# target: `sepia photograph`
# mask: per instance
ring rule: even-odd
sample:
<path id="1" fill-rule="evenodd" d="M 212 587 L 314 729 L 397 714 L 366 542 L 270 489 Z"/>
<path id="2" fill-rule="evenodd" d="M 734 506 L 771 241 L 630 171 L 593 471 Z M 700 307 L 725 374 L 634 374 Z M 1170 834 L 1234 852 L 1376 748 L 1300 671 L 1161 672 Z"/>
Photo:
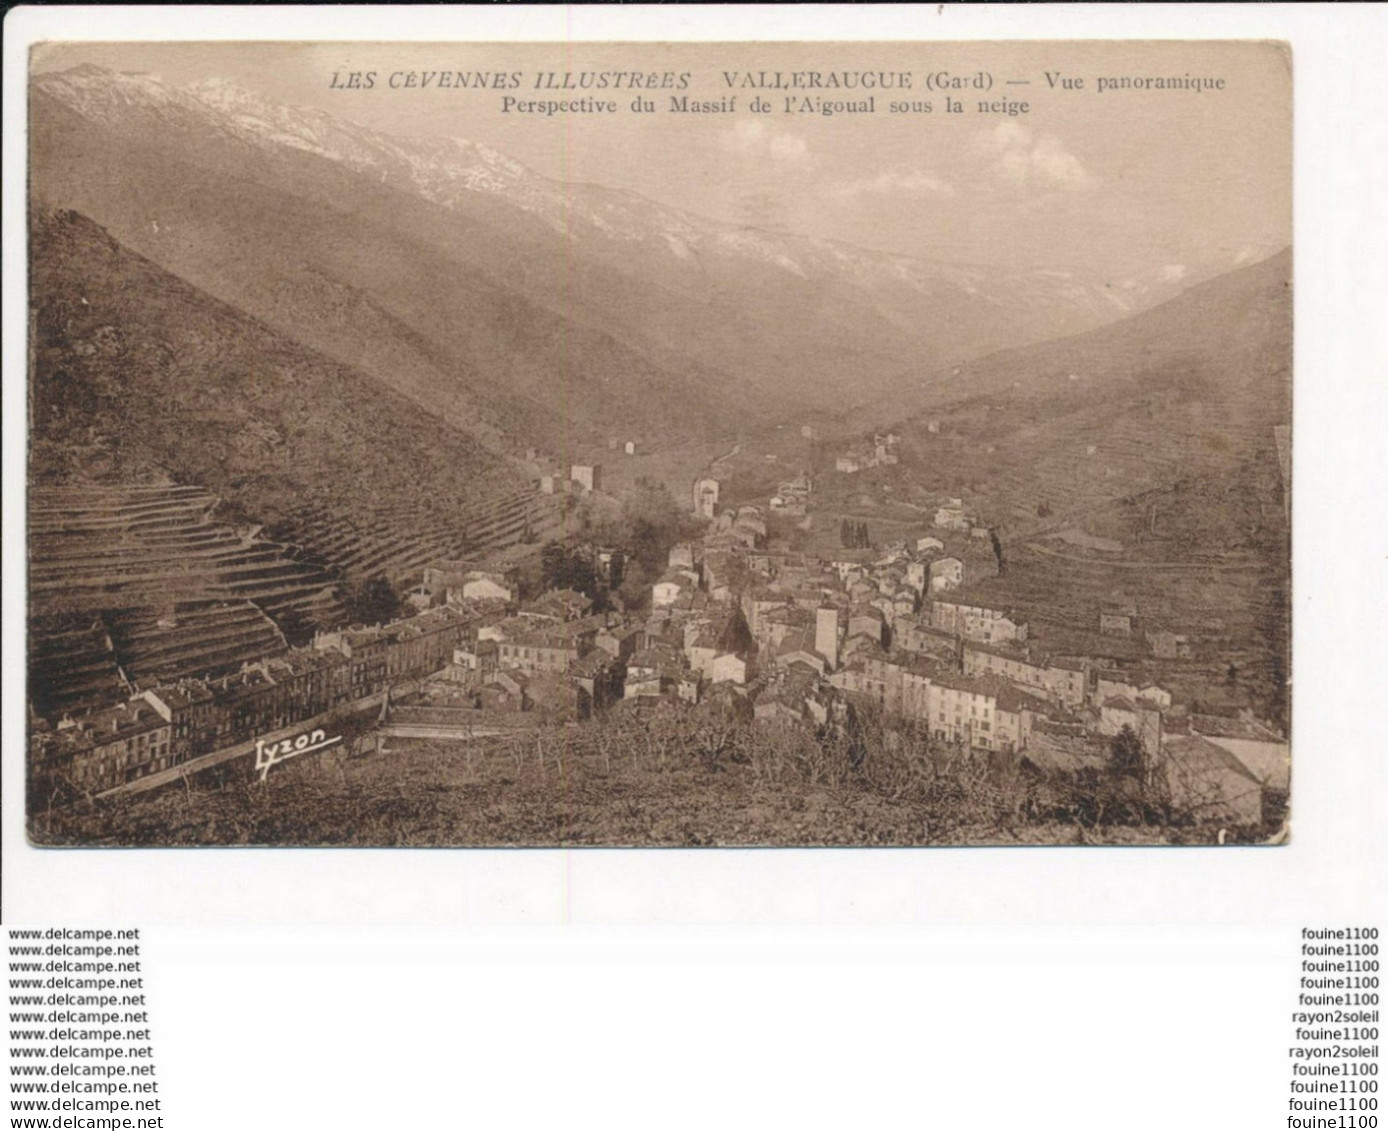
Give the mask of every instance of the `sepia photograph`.
<path id="1" fill-rule="evenodd" d="M 896 42 L 870 43 L 38 42 L 28 56 L 27 836 L 34 846 L 654 847 L 1283 845 L 1291 838 L 1292 52 L 1279 40 Z"/>

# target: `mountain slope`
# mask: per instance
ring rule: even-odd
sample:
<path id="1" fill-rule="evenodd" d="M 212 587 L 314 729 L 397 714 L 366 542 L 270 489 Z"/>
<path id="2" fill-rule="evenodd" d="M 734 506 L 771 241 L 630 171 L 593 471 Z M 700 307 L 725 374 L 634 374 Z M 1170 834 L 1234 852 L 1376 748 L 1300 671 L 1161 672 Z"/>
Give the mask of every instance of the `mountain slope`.
<path id="1" fill-rule="evenodd" d="M 941 372 L 918 374 L 915 404 L 874 423 L 899 435 L 900 465 L 852 475 L 821 475 L 820 503 L 925 529 L 942 498 L 958 497 L 997 536 L 1004 568 L 998 577 L 971 580 L 965 594 L 1015 612 L 1030 625 L 1030 645 L 1041 654 L 1104 657 L 1133 666 L 1151 657 L 1148 634 L 1164 629 L 1187 637 L 1191 655 L 1159 664 L 1152 676 L 1180 699 L 1223 709 L 1252 706 L 1261 716 L 1287 722 L 1290 618 L 1289 472 L 1278 451 L 1291 432 L 1292 256 L 1287 252 L 1200 285 L 1161 306 L 1085 335 L 995 355 Z M 1108 600 L 1135 607 L 1139 622 L 1131 638 L 1100 633 L 1099 609 Z"/>
<path id="2" fill-rule="evenodd" d="M 84 216 L 67 212 L 32 216 L 31 253 L 34 355 L 31 389 L 31 481 L 35 484 L 172 482 L 202 485 L 223 498 L 232 518 L 271 525 L 304 512 L 367 522 L 394 509 L 409 509 L 424 524 L 447 528 L 468 507 L 498 492 L 525 486 L 510 466 L 487 451 L 469 434 L 445 423 L 363 373 L 312 352 L 132 253 Z"/>
<path id="3" fill-rule="evenodd" d="M 512 433 L 543 428 L 549 440 L 566 440 L 574 427 L 599 433 L 704 428 L 712 434 L 751 416 L 783 413 L 789 403 L 840 407 L 846 395 L 866 401 L 896 390 L 902 369 L 946 363 L 999 347 L 1074 333 L 1112 320 L 1171 291 L 1119 289 L 1059 271 L 997 271 L 926 262 L 800 236 L 736 228 L 661 206 L 627 191 L 549 181 L 487 147 L 455 139 L 397 139 L 314 111 L 278 106 L 221 82 L 180 89 L 150 78 L 82 67 L 36 78 L 32 92 L 34 190 L 43 201 L 88 213 L 133 249 L 304 342 L 354 364 L 457 419 Z"/>
<path id="4" fill-rule="evenodd" d="M 661 365 L 606 333 L 548 309 L 478 270 L 471 254 L 479 239 L 465 226 L 454 226 L 446 247 L 432 227 L 437 206 L 402 195 L 294 148 L 262 155 L 242 139 L 106 129 L 41 96 L 34 101 L 33 193 L 41 205 L 68 207 L 92 216 L 124 243 L 207 292 L 263 320 L 293 339 L 370 374 L 495 446 L 508 436 L 516 447 L 538 443 L 554 450 L 616 431 L 650 436 L 682 426 L 724 431 L 747 401 L 729 382 L 681 360 L 677 369 Z"/>
<path id="5" fill-rule="evenodd" d="M 1197 285 L 1155 307 L 1094 331 L 1021 349 L 1001 351 L 943 373 L 927 374 L 920 380 L 932 401 L 968 392 L 987 393 L 1019 381 L 1032 394 L 1041 394 L 1051 381 L 1058 390 L 1070 384 L 1071 371 L 1083 381 L 1102 386 L 1150 377 L 1181 385 L 1177 374 L 1186 373 L 1189 391 L 1208 391 L 1219 403 L 1234 402 L 1247 409 L 1286 414 L 1291 341 L 1291 251 L 1286 249 L 1271 257 Z"/>
<path id="6" fill-rule="evenodd" d="M 1219 553 L 1233 545 L 1256 546 L 1276 558 L 1285 529 L 1277 433 L 1291 421 L 1291 254 L 1287 252 L 1207 282 L 1152 310 L 1084 335 L 991 356 L 949 370 L 919 375 L 914 410 L 895 424 L 909 445 L 912 471 L 950 491 L 972 495 L 990 521 L 1024 528 L 1049 514 L 1052 528 L 1068 517 L 1086 522 L 1090 533 L 1154 542 L 1158 527 L 1139 499 L 1183 483 L 1203 498 L 1182 521 L 1163 528 L 1178 553 Z M 1099 513 L 1119 501 L 1124 515 Z"/>

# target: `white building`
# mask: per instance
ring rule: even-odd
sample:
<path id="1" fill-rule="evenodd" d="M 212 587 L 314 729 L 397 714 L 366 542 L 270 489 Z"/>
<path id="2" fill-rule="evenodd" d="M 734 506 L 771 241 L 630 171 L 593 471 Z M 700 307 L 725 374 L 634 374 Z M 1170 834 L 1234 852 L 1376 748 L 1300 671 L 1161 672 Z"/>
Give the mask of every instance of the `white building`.
<path id="1" fill-rule="evenodd" d="M 601 465 L 596 464 L 592 465 L 571 465 L 570 481 L 576 483 L 589 492 L 601 490 L 602 469 Z"/>
<path id="2" fill-rule="evenodd" d="M 719 499 L 720 485 L 718 480 L 710 477 L 702 477 L 695 480 L 692 490 L 693 509 L 695 514 L 705 518 L 712 519 L 716 513 Z"/>
<path id="3" fill-rule="evenodd" d="M 971 523 L 966 513 L 961 498 L 952 498 L 947 503 L 940 506 L 934 514 L 934 525 L 948 529 L 966 531 L 970 528 Z"/>
<path id="4" fill-rule="evenodd" d="M 932 593 L 942 592 L 957 588 L 963 583 L 963 563 L 959 558 L 949 557 L 929 563 L 929 588 Z"/>

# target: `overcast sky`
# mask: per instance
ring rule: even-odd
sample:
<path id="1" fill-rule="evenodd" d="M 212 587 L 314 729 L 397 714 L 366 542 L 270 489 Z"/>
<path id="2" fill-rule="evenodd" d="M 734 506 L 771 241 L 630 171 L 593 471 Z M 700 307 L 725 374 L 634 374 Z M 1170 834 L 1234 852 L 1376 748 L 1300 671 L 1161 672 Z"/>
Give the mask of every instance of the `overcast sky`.
<path id="1" fill-rule="evenodd" d="M 1118 281 L 1144 270 L 1177 273 L 1214 258 L 1233 262 L 1262 258 L 1291 242 L 1291 81 L 1289 56 L 1268 43 L 723 45 L 215 44 L 48 45 L 35 51 L 35 71 L 59 70 L 83 62 L 153 74 L 175 84 L 221 78 L 285 103 L 317 108 L 389 133 L 462 137 L 491 145 L 547 176 L 628 188 L 667 204 L 727 221 L 782 228 L 937 260 L 1075 268 Z M 393 71 L 475 71 L 523 72 L 522 98 L 559 96 L 532 89 L 536 72 L 600 70 L 690 72 L 687 96 L 703 102 L 737 94 L 735 113 L 669 114 L 669 91 L 651 94 L 663 113 L 630 114 L 633 92 L 593 93 L 619 102 L 619 114 L 551 117 L 502 113 L 502 91 L 389 89 Z M 750 113 L 753 90 L 725 88 L 723 71 L 910 72 L 914 90 L 878 92 L 876 115 L 784 113 L 782 92 L 766 91 L 773 113 Z M 1100 77 L 1185 75 L 1223 78 L 1224 91 L 1096 92 Z M 928 72 L 992 75 L 992 93 L 957 92 L 968 113 L 946 114 L 942 94 L 924 88 Z M 1029 102 L 1025 115 L 979 114 L 980 97 Z M 332 91 L 332 76 L 376 71 L 372 90 Z M 888 102 L 930 100 L 933 113 L 889 113 Z M 1051 90 L 1046 71 L 1084 80 L 1083 90 Z M 859 99 L 863 92 L 822 92 L 829 97 Z"/>

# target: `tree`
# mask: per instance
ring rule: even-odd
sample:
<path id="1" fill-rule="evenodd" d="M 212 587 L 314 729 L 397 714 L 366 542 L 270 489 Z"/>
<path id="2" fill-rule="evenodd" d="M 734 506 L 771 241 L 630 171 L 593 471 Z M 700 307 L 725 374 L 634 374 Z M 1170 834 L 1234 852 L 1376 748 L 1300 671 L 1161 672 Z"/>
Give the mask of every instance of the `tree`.
<path id="1" fill-rule="evenodd" d="M 379 573 L 365 579 L 351 581 L 343 586 L 341 596 L 349 621 L 356 624 L 382 624 L 395 619 L 400 615 L 402 607 L 400 599 L 394 588 L 384 575 Z"/>
<path id="2" fill-rule="evenodd" d="M 559 583 L 559 579 L 564 573 L 567 556 L 564 546 L 556 540 L 551 540 L 542 547 L 540 555 L 541 577 L 541 588 L 545 590 L 562 587 Z"/>
<path id="3" fill-rule="evenodd" d="M 581 548 L 567 550 L 560 542 L 552 540 L 541 549 L 541 584 L 543 589 L 572 589 L 591 598 L 597 598 L 599 588 L 597 574 L 589 555 Z"/>
<path id="4" fill-rule="evenodd" d="M 727 620 L 717 642 L 717 646 L 721 652 L 730 652 L 734 654 L 746 655 L 752 651 L 754 644 L 754 638 L 743 614 L 738 606 L 734 605 L 732 614 Z"/>
<path id="5" fill-rule="evenodd" d="M 592 563 L 581 551 L 574 551 L 568 557 L 559 588 L 569 588 L 595 599 L 598 591 L 598 579 Z"/>
<path id="6" fill-rule="evenodd" d="M 1113 736 L 1110 745 L 1110 768 L 1115 775 L 1135 778 L 1140 781 L 1144 779 L 1146 768 L 1146 753 L 1141 740 L 1129 724 L 1124 724 L 1118 733 Z"/>

